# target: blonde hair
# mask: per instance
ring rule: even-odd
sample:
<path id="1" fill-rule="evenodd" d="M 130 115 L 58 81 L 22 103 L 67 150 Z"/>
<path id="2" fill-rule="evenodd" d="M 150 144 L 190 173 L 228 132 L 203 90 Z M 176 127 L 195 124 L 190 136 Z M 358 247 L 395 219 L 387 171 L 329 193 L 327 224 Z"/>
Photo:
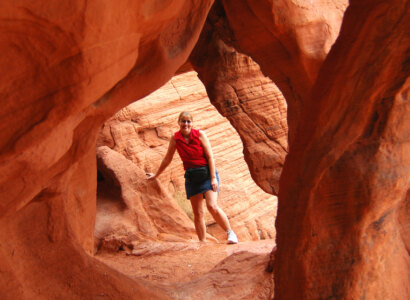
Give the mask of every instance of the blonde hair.
<path id="1" fill-rule="evenodd" d="M 178 118 L 178 122 L 181 121 L 182 118 L 186 117 L 190 119 L 192 122 L 193 120 L 193 118 L 191 113 L 186 111 L 184 111 L 180 113 Z"/>

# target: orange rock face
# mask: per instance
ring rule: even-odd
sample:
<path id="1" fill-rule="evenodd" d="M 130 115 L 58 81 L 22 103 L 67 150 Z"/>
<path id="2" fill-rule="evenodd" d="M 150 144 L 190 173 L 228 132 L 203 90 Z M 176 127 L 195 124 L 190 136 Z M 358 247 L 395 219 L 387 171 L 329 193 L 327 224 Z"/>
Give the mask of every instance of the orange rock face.
<path id="1" fill-rule="evenodd" d="M 156 182 L 148 182 L 144 171 L 120 154 L 105 146 L 97 148 L 98 168 L 103 178 L 98 185 L 98 195 L 95 237 L 100 247 L 111 248 L 112 243 L 120 246 L 116 250 L 123 245 L 127 246 L 132 243 L 148 240 L 183 240 L 196 236 L 192 222 L 185 213 Z"/>
<path id="2" fill-rule="evenodd" d="M 390 4 L 352 1 L 345 15 L 340 35 L 321 68 L 310 99 L 306 102 L 283 170 L 280 185 L 278 215 L 276 223 L 278 248 L 275 257 L 275 296 L 279 299 L 316 299 L 320 298 L 359 299 L 406 299 L 410 298 L 409 281 L 410 277 L 409 232 L 410 142 L 409 137 L 410 120 L 409 115 L 409 44 L 410 13 L 408 1 L 395 1 Z M 289 216 L 294 216 L 294 222 L 289 222 Z"/>
<path id="3" fill-rule="evenodd" d="M 261 67 L 262 71 L 274 81 L 284 95 L 287 100 L 290 117 L 287 122 L 292 129 L 296 126 L 305 101 L 310 97 L 310 92 L 313 86 L 320 68 L 328 52 L 338 35 L 344 11 L 348 3 L 348 0 L 318 1 L 311 1 L 299 0 L 293 1 L 281 0 L 277 1 L 265 0 L 258 1 L 244 0 L 222 0 L 224 11 L 233 35 L 232 41 L 238 50 L 251 56 Z M 293 140 L 293 129 L 289 133 L 289 140 Z"/>
<path id="4" fill-rule="evenodd" d="M 59 298 L 61 294 L 68 299 L 105 296 L 109 298 L 162 297 L 158 293 L 136 286 L 133 281 L 98 262 L 91 256 L 94 246 L 93 236 L 96 210 L 96 159 L 95 146 L 96 138 L 103 122 L 122 107 L 148 94 L 165 83 L 186 60 L 196 42 L 212 1 L 193 2 L 180 0 L 154 1 L 87 3 L 76 1 L 64 4 L 57 1 L 45 2 L 19 1 L 4 1 L 0 4 L 1 44 L 2 57 L 0 64 L 1 70 L 7 70 L 0 83 L 2 124 L 0 130 L 0 197 L 1 233 L 0 269 L 2 274 L 0 281 L 1 299 Z"/>
<path id="5" fill-rule="evenodd" d="M 149 172 L 156 172 L 167 150 L 171 135 L 179 129 L 177 122 L 178 116 L 181 111 L 190 111 L 194 118 L 194 127 L 205 131 L 211 142 L 221 182 L 221 186 L 218 203 L 228 216 L 233 227 L 242 241 L 275 238 L 274 221 L 276 214 L 276 197 L 262 191 L 253 181 L 243 157 L 243 147 L 240 138 L 227 120 L 218 114 L 215 108 L 210 103 L 203 85 L 198 78 L 196 72 L 192 71 L 174 77 L 165 85 L 150 95 L 126 107 L 117 113 L 105 123 L 97 144 L 109 146 L 135 163 L 139 168 Z M 160 183 L 168 190 L 169 195 L 173 195 L 190 206 L 185 194 L 182 162 L 176 152 L 172 163 L 159 178 Z M 222 241 L 226 240 L 226 235 L 209 214 L 207 216 L 208 231 Z M 174 214 L 163 207 L 164 215 Z"/>
<path id="6" fill-rule="evenodd" d="M 244 154 L 253 178 L 257 184 L 267 192 L 273 194 L 277 194 L 279 189 L 279 180 L 288 147 L 287 139 L 288 131 L 286 118 L 287 112 L 287 106 L 283 96 L 275 84 L 268 78 L 263 75 L 258 65 L 249 57 L 236 51 L 232 46 L 233 35 L 226 20 L 223 16 L 223 10 L 221 6 L 215 5 L 211 11 L 197 44 L 190 57 L 190 61 L 198 72 L 200 79 L 204 82 L 209 96 L 212 102 L 221 114 L 227 118 L 238 132 L 244 145 Z"/>
<path id="7" fill-rule="evenodd" d="M 277 242 L 274 265 L 275 299 L 410 299 L 409 216 L 410 158 L 409 137 L 409 52 L 410 4 L 408 0 L 375 1 L 352 0 L 344 13 L 348 1 L 276 1 L 224 0 L 216 2 L 227 22 L 227 36 L 217 37 L 225 43 L 214 67 L 219 65 L 233 47 L 232 63 L 244 58 L 236 52 L 250 56 L 279 88 L 286 99 L 289 145 L 285 152 L 279 152 L 273 166 L 261 167 L 264 163 L 271 164 L 255 146 L 253 138 L 245 142 L 245 153 L 254 179 L 266 190 L 278 193 Z M 222 112 L 225 98 L 241 87 L 234 74 L 225 74 L 218 68 L 214 73 L 222 83 L 212 95 L 212 70 L 200 64 L 201 50 L 191 55 L 213 1 L 187 1 L 181 0 L 112 2 L 6 1 L 0 3 L 0 66 L 4 76 L 0 82 L 1 105 L 0 146 L 0 290 L 2 299 L 98 298 L 125 299 L 163 299 L 175 296 L 117 271 L 93 257 L 97 182 L 95 142 L 104 121 L 126 105 L 149 94 L 167 82 L 189 57 L 205 84 L 212 100 Z M 260 144 L 264 144 L 270 157 L 280 143 L 277 135 L 269 136 L 267 128 L 262 128 Z M 255 71 L 252 61 L 228 69 L 240 77 Z M 252 116 L 246 109 L 247 121 L 261 127 L 261 110 Z M 252 107 L 252 96 L 232 97 L 237 107 L 244 99 Z M 206 45 L 212 45 L 212 35 L 205 35 Z M 265 85 L 252 84 L 244 78 L 245 86 L 256 87 Z M 277 166 L 283 169 L 281 175 L 274 174 Z M 211 279 L 204 286 L 218 286 Z M 237 129 L 249 126 L 238 122 Z M 226 270 L 222 263 L 216 270 Z M 189 286 L 194 293 L 198 285 Z M 226 93 L 231 82 L 233 91 Z M 154 225 L 146 230 L 158 230 Z"/>

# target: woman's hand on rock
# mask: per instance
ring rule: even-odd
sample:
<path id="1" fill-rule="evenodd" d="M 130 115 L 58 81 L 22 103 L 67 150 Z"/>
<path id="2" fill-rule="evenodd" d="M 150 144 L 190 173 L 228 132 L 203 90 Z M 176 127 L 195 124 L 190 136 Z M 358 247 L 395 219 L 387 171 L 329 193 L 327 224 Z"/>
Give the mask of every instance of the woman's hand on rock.
<path id="1" fill-rule="evenodd" d="M 146 173 L 147 179 L 147 180 L 151 180 L 155 178 L 155 174 L 151 173 Z"/>

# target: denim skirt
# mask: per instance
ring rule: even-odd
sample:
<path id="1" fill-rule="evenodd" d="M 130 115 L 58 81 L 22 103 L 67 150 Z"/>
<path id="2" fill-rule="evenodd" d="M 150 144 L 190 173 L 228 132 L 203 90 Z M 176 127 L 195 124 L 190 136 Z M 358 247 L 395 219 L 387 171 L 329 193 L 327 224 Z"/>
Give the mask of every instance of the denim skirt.
<path id="1" fill-rule="evenodd" d="M 198 194 L 203 194 L 207 191 L 212 190 L 211 178 L 209 176 L 209 178 L 200 183 L 195 183 L 195 184 L 190 182 L 189 179 L 185 178 L 185 187 L 187 198 L 188 199 Z M 215 170 L 217 180 L 218 184 L 217 192 L 219 192 L 219 175 L 217 170 Z M 205 197 L 204 194 L 203 197 Z"/>

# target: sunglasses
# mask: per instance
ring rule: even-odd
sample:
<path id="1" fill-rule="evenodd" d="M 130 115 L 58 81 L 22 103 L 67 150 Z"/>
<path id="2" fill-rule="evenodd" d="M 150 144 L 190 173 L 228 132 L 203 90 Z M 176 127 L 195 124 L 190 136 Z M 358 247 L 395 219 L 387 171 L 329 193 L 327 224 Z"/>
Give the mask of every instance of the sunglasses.
<path id="1" fill-rule="evenodd" d="M 180 122 L 185 124 L 185 123 L 189 124 L 193 121 L 189 120 L 181 120 Z"/>

